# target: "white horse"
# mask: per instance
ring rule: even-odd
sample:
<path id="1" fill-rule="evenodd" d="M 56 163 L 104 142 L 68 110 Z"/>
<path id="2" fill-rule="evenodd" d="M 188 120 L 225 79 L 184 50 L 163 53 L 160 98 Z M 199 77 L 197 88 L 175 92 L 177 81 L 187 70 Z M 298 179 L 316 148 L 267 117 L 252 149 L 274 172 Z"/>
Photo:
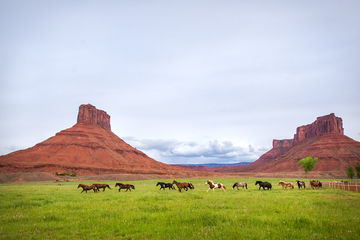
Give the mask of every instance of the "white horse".
<path id="1" fill-rule="evenodd" d="M 208 188 L 207 192 L 211 189 L 214 191 L 215 188 L 219 188 L 223 190 L 224 192 L 226 191 L 226 187 L 221 183 L 215 183 L 211 180 L 206 180 L 208 181 L 204 184 L 208 184 L 209 186 L 209 190 Z"/>
<path id="2" fill-rule="evenodd" d="M 241 187 L 244 189 L 245 187 L 247 190 L 247 183 L 243 182 L 236 182 L 235 184 L 234 182 L 233 189 L 234 191 L 235 187 L 236 187 L 238 191 L 240 186 Z"/>

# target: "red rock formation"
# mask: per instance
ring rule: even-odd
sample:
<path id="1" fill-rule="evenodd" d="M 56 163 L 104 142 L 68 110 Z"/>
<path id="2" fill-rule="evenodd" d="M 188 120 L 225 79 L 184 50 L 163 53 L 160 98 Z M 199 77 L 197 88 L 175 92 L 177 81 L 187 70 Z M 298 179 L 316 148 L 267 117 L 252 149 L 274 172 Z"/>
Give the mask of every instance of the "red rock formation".
<path id="1" fill-rule="evenodd" d="M 323 174 L 333 177 L 341 177 L 345 176 L 345 168 L 351 165 L 355 166 L 356 162 L 360 162 L 360 143 L 348 137 L 344 136 L 344 130 L 342 126 L 342 118 L 336 117 L 333 113 L 319 118 L 311 124 L 298 127 L 293 139 L 277 140 L 273 140 L 273 148 L 261 156 L 258 160 L 247 166 L 240 166 L 216 168 L 215 171 L 226 172 L 283 173 L 287 173 L 291 172 L 297 175 L 301 175 L 304 171 L 296 164 L 299 160 L 307 156 L 318 157 L 319 161 L 317 165 L 312 172 L 320 176 Z"/>
<path id="2" fill-rule="evenodd" d="M 95 125 L 99 126 L 107 130 L 111 131 L 110 122 L 110 117 L 105 111 L 96 109 L 95 107 L 89 104 L 85 105 L 85 104 L 81 105 L 80 105 L 78 114 L 77 123 L 81 123 Z"/>
<path id="3" fill-rule="evenodd" d="M 110 116 L 103 111 L 96 109 L 93 105 L 80 105 L 77 124 L 70 128 L 59 132 L 54 136 L 30 148 L 14 152 L 6 155 L 0 156 L 0 173 L 15 172 L 48 172 L 53 174 L 56 172 L 74 171 L 78 174 L 87 175 L 116 173 L 137 174 L 148 174 L 185 176 L 196 175 L 196 172 L 182 168 L 165 164 L 152 159 L 142 152 L 132 147 L 117 136 L 110 129 Z"/>
<path id="4" fill-rule="evenodd" d="M 334 133 L 343 135 L 344 134 L 344 130 L 342 126 L 342 119 L 338 117 L 335 117 L 334 113 L 331 113 L 331 114 L 317 118 L 317 120 L 311 124 L 303 126 L 298 127 L 295 135 L 294 136 L 294 140 L 295 144 L 300 142 L 306 139 L 330 133 Z"/>

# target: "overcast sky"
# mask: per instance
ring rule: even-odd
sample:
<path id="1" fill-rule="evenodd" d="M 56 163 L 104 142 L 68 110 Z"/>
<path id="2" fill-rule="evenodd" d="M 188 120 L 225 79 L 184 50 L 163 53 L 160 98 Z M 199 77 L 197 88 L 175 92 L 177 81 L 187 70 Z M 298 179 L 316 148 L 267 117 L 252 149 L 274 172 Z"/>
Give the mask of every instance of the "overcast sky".
<path id="1" fill-rule="evenodd" d="M 150 1 L 48 1 L 10 1 L 0 0 L 0 155 L 32 146 L 75 124 L 79 105 L 89 103 L 111 115 L 112 131 L 129 143 L 156 159 L 167 163 L 192 163 L 252 161 L 271 148 L 272 139 L 292 138 L 298 126 L 311 123 L 319 116 L 333 113 L 337 116 L 342 117 L 346 135 L 360 141 L 360 1 L 287 1 Z"/>

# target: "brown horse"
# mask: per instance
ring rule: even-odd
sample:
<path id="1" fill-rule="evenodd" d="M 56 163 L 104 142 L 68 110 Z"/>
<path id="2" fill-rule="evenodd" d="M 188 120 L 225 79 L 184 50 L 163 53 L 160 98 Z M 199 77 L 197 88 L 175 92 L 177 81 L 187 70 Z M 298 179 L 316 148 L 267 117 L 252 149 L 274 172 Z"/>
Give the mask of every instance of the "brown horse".
<path id="1" fill-rule="evenodd" d="M 282 185 L 282 186 L 283 189 L 287 189 L 287 187 L 291 187 L 289 188 L 294 189 L 294 185 L 293 184 L 289 182 L 279 181 L 278 185 Z"/>
<path id="2" fill-rule="evenodd" d="M 106 188 L 107 188 L 111 189 L 109 185 L 107 184 L 92 184 L 97 188 L 98 192 L 102 187 L 104 193 L 105 189 Z"/>
<path id="3" fill-rule="evenodd" d="M 96 192 L 99 190 L 95 187 L 97 186 L 91 185 L 90 186 L 83 184 L 79 184 L 77 188 L 81 188 L 80 187 L 83 189 L 81 193 L 85 191 L 87 194 L 87 191 L 92 190 L 95 192 Z"/>
<path id="4" fill-rule="evenodd" d="M 310 180 L 310 185 L 312 189 L 318 189 L 322 187 L 322 183 L 319 181 L 314 180 Z"/>
<path id="5" fill-rule="evenodd" d="M 207 193 L 211 188 L 214 192 L 215 187 L 216 188 L 222 189 L 225 193 L 226 189 L 226 187 L 221 183 L 215 183 L 211 180 L 206 180 L 208 181 L 204 184 L 208 184 L 209 186 L 209 190 L 208 188 Z"/>
<path id="6" fill-rule="evenodd" d="M 191 183 L 185 182 L 181 183 L 174 180 L 173 180 L 172 184 L 175 184 L 178 188 L 179 192 L 181 192 L 181 189 L 186 189 L 184 190 L 188 191 L 188 188 L 193 189 L 194 189 L 193 185 Z"/>
<path id="7" fill-rule="evenodd" d="M 128 184 L 117 183 L 116 182 L 115 187 L 118 186 L 119 186 L 119 190 L 118 190 L 120 193 L 121 189 L 126 189 L 126 191 L 130 190 L 131 192 L 131 189 L 135 190 L 135 189 L 134 185 Z"/>

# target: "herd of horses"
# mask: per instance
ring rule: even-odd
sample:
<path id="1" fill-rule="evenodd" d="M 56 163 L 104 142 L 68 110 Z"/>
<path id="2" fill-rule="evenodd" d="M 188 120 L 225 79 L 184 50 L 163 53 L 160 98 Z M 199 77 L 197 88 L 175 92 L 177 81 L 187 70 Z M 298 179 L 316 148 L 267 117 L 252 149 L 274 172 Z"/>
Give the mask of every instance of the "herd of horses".
<path id="1" fill-rule="evenodd" d="M 189 189 L 194 190 L 194 185 L 190 182 L 178 182 L 174 180 L 172 183 L 159 182 L 155 185 L 160 186 L 159 190 L 163 189 L 176 190 L 175 185 L 180 193 L 182 189 L 183 190 L 188 191 Z M 99 192 L 102 188 L 104 193 L 106 188 L 112 189 L 108 184 L 100 184 L 96 183 L 91 185 L 79 184 L 77 188 L 82 188 L 81 193 L 93 190 L 95 192 Z M 204 184 L 209 185 L 209 189 L 206 191 L 212 190 L 219 189 L 225 192 L 226 188 L 224 184 L 220 183 L 216 183 L 211 180 L 207 180 Z M 114 188 L 119 187 L 118 191 L 120 192 L 122 188 L 128 191 L 135 190 L 135 186 L 131 184 L 116 183 Z M 259 191 L 262 187 L 264 190 L 272 190 L 272 184 L 268 182 L 256 181 L 254 185 L 259 185 Z M 294 184 L 290 182 L 279 181 L 278 185 L 281 185 L 283 190 L 288 189 L 294 189 Z M 234 191 L 236 187 L 239 191 L 239 187 L 244 189 L 248 189 L 247 183 L 243 182 L 235 182 L 232 188 Z M 312 189 L 318 189 L 322 187 L 322 182 L 314 180 L 310 180 L 310 185 Z M 299 189 L 305 189 L 306 185 L 304 181 L 295 180 Z"/>

